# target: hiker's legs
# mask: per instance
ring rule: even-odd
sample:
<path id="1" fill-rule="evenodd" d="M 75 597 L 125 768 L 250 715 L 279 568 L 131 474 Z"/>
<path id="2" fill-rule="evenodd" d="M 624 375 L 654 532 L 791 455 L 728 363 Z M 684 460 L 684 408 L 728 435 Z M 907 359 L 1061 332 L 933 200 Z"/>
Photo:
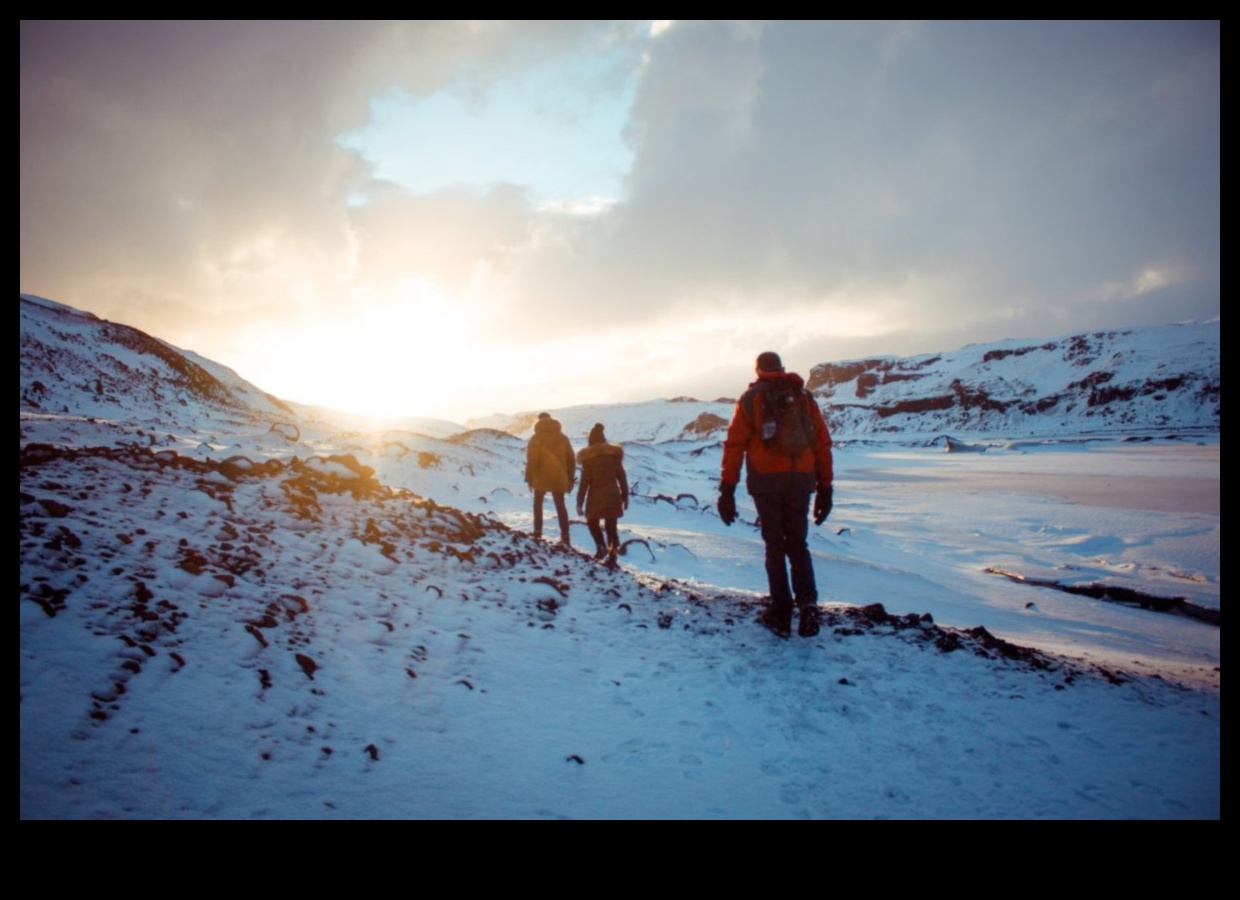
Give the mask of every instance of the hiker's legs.
<path id="1" fill-rule="evenodd" d="M 791 571 L 792 590 L 798 607 L 817 603 L 817 594 L 814 570 L 807 542 L 808 533 L 810 493 L 789 495 L 786 507 L 785 530 L 785 550 Z"/>
<path id="2" fill-rule="evenodd" d="M 543 524 L 543 503 L 546 491 L 535 490 L 533 493 L 533 533 L 535 537 L 541 537 Z"/>
<path id="3" fill-rule="evenodd" d="M 562 543 L 570 543 L 570 534 L 569 530 L 570 526 L 564 492 L 553 492 L 553 498 L 556 509 L 560 530 Z"/>
<path id="4" fill-rule="evenodd" d="M 793 599 L 786 563 L 788 540 L 788 495 L 777 493 L 752 495 L 760 521 L 761 533 L 765 548 L 765 564 L 771 601 L 770 610 L 782 617 L 790 617 Z"/>
<path id="5" fill-rule="evenodd" d="M 607 517 L 605 521 L 606 530 L 608 542 L 608 560 L 611 565 L 615 563 L 619 547 L 617 518 L 613 517 Z"/>
<path id="6" fill-rule="evenodd" d="M 587 523 L 590 534 L 596 545 L 596 558 L 602 558 L 606 552 L 602 527 L 600 518 L 589 518 Z"/>

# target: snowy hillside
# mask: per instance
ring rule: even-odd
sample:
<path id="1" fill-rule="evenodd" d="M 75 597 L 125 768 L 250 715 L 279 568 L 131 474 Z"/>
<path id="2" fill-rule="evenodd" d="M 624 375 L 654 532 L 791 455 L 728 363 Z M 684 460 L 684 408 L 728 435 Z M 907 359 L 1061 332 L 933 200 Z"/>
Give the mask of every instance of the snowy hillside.
<path id="1" fill-rule="evenodd" d="M 609 440 L 656 442 L 679 440 L 696 440 L 719 435 L 725 430 L 733 411 L 734 400 L 700 401 L 689 397 L 667 400 L 653 400 L 644 402 L 578 406 L 551 410 L 571 439 L 584 439 L 596 422 L 604 422 Z M 527 438 L 532 434 L 538 411 L 510 415 L 496 415 L 468 421 L 469 427 L 497 429 Z"/>
<path id="2" fill-rule="evenodd" d="M 32 295 L 19 295 L 20 406 L 24 411 L 113 419 L 149 420 L 163 416 L 182 420 L 197 415 L 208 421 L 289 422 L 295 415 L 287 404 L 255 388 L 228 368 L 172 346 L 131 327 L 98 319 L 93 315 Z"/>
<path id="3" fill-rule="evenodd" d="M 819 364 L 803 376 L 817 399 L 837 440 L 882 436 L 923 442 L 928 437 L 959 433 L 1014 438 L 1124 432 L 1128 434 L 1217 433 L 1221 427 L 1220 320 L 1076 335 L 1044 341 L 1012 340 L 969 346 L 956 351 L 905 358 L 888 357 Z M 552 410 L 571 436 L 583 437 L 595 421 L 605 421 L 609 434 L 620 440 L 651 441 L 721 437 L 734 407 L 728 399 L 704 401 L 682 398 L 641 403 L 575 407 Z M 468 424 L 529 436 L 537 410 L 510 416 L 491 416 Z"/>
<path id="4" fill-rule="evenodd" d="M 284 405 L 220 367 L 133 331 L 44 301 L 22 298 L 19 428 L 19 817 L 29 818 L 1218 818 L 1221 813 L 1221 576 L 1218 439 L 1005 444 L 980 455 L 842 447 L 837 454 L 836 512 L 811 538 L 826 626 L 817 638 L 782 641 L 752 623 L 764 592 L 761 543 L 749 498 L 739 498 L 740 522 L 725 528 L 712 508 L 721 455 L 717 435 L 685 433 L 684 424 L 726 404 L 673 401 L 556 411 L 575 433 L 600 420 L 624 447 L 633 496 L 620 528 L 624 551 L 616 570 L 529 534 L 532 500 L 522 480 L 525 438 L 491 426 L 438 435 L 394 428 L 365 433 Z M 584 521 L 572 519 L 573 544 L 588 542 Z"/>
<path id="5" fill-rule="evenodd" d="M 1020 438 L 1123 431 L 1128 434 L 1217 433 L 1221 428 L 1220 320 L 1077 335 L 1046 341 L 1011 340 L 918 357 L 869 359 L 819 364 L 803 376 L 821 405 L 837 441 L 874 435 L 915 440 L 952 433 Z M 414 432 L 442 439 L 469 429 L 493 429 L 528 438 L 539 410 L 474 419 L 461 425 L 433 418 L 380 422 L 343 412 L 287 403 L 260 391 L 227 368 L 137 331 L 41 298 L 20 297 L 21 404 L 28 410 L 65 411 L 110 419 L 165 409 L 197 399 L 210 419 L 239 415 L 280 427 L 293 422 L 348 432 Z M 721 438 L 733 409 L 733 398 L 684 398 L 552 409 L 571 438 L 583 439 L 596 422 L 603 421 L 612 440 L 652 442 Z"/>
<path id="6" fill-rule="evenodd" d="M 1220 319 L 1214 321 L 1081 334 L 1045 341 L 1011 340 L 965 347 L 958 351 L 907 358 L 883 358 L 815 365 L 806 381 L 827 413 L 832 429 L 840 434 L 982 432 L 1015 436 L 1110 431 L 1217 431 L 1221 428 Z"/>

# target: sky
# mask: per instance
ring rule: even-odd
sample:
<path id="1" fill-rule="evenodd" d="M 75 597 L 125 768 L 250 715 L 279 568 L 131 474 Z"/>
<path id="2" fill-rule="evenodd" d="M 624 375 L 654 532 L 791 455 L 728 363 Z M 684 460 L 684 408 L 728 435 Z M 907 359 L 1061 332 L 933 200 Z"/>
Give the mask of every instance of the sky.
<path id="1" fill-rule="evenodd" d="M 573 551 L 531 537 L 532 500 L 522 479 L 528 430 L 359 431 L 354 416 L 339 426 L 320 412 L 298 417 L 211 359 L 193 357 L 239 404 L 208 404 L 186 388 L 184 362 L 57 304 L 31 300 L 21 305 L 19 445 L 19 819 L 1216 819 L 1221 817 L 1221 624 L 1053 588 L 1102 586 L 1184 601 L 1182 609 L 1221 615 L 1221 437 L 1175 397 L 1136 392 L 1105 430 L 1052 411 L 1015 436 L 957 430 L 956 452 L 945 453 L 937 420 L 891 433 L 836 433 L 833 513 L 809 535 L 824 625 L 817 637 L 779 639 L 753 621 L 766 593 L 762 543 L 749 495 L 738 491 L 739 521 L 724 527 L 713 507 L 722 451 L 717 433 L 686 440 L 677 429 L 718 404 L 658 401 L 554 410 L 577 449 L 593 420 L 622 446 L 632 496 L 619 525 L 623 551 L 615 571 L 592 561 L 585 522 L 572 520 Z M 1108 352 L 1117 385 L 1216 367 L 1218 339 L 1167 340 L 1176 353 Z M 1034 352 L 1005 356 L 1038 397 L 1052 391 L 1062 375 Z M 1142 407 L 1164 408 L 1169 421 L 1154 429 Z"/>
<path id="2" fill-rule="evenodd" d="M 1220 313 L 1220 27 L 1218 22 L 997 23 L 993 22 L 21 22 L 20 27 L 20 289 L 133 325 L 224 364 L 282 398 L 362 412 L 456 417 L 665 396 L 734 396 L 750 377 L 756 353 L 775 348 L 795 370 L 829 360 L 938 351 L 973 342 L 1207 318 Z"/>

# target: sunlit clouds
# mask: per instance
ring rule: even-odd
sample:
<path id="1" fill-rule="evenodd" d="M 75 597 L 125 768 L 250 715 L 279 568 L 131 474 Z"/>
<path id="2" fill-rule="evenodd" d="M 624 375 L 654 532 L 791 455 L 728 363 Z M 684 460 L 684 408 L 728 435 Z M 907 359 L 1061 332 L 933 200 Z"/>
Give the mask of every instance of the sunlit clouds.
<path id="1" fill-rule="evenodd" d="M 456 419 L 579 403 L 735 393 L 760 349 L 780 349 L 802 369 L 827 359 L 928 352 L 980 341 L 1217 316 L 1220 284 L 1220 31 L 1218 23 L 885 23 L 639 22 L 298 23 L 54 22 L 21 24 L 20 288 L 147 330 L 231 366 L 264 389 L 297 401 L 344 406 L 369 395 L 390 412 Z"/>
<path id="2" fill-rule="evenodd" d="M 1167 267 L 1157 268 L 1151 267 L 1143 270 L 1127 282 L 1114 282 L 1104 285 L 1100 293 L 1104 299 L 1113 300 L 1127 299 L 1155 292 L 1170 285 L 1176 280 L 1173 271 Z"/>

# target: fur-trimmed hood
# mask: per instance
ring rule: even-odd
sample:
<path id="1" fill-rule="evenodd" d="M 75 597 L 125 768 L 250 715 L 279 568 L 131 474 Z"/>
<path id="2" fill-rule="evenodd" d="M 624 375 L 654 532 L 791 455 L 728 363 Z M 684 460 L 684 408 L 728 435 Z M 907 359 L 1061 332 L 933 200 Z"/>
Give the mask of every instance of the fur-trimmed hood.
<path id="1" fill-rule="evenodd" d="M 536 420 L 534 427 L 534 433 L 540 435 L 552 435 L 561 434 L 563 430 L 561 422 L 553 417 L 548 416 Z"/>
<path id="2" fill-rule="evenodd" d="M 624 453 L 622 446 L 606 442 L 589 445 L 578 452 L 577 459 L 579 463 L 583 464 L 591 460 L 614 456 L 618 461 L 623 459 Z"/>

